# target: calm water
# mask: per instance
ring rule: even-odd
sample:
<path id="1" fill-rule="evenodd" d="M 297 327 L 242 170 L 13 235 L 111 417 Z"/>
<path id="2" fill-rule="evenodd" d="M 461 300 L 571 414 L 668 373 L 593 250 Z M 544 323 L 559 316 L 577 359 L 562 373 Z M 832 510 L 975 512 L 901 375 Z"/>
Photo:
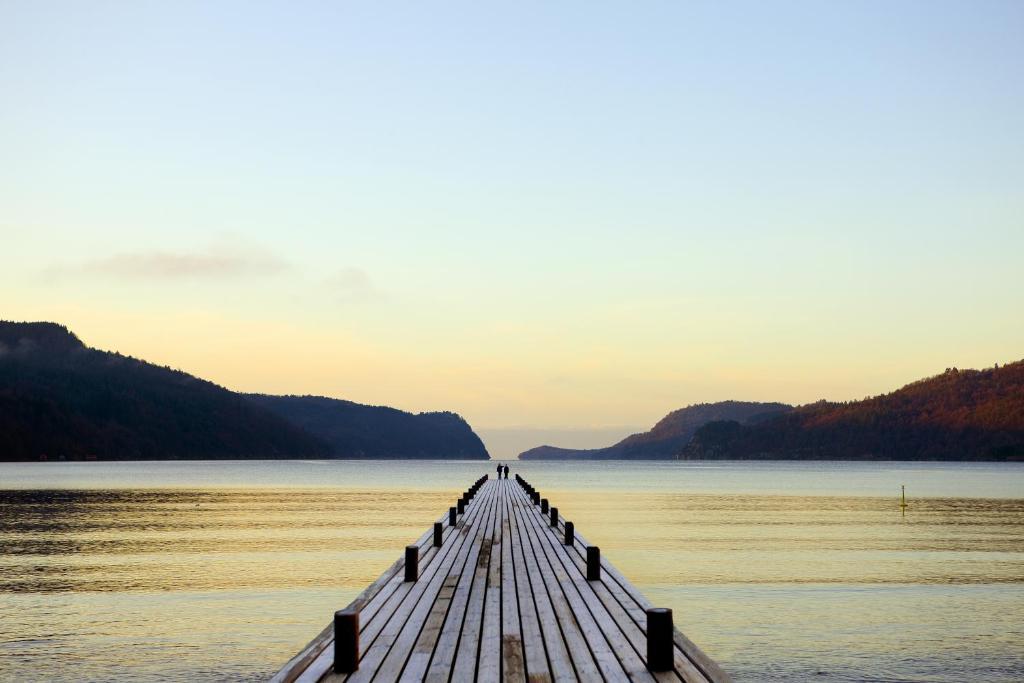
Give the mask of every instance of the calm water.
<path id="1" fill-rule="evenodd" d="M 677 625 L 741 681 L 1024 681 L 1024 465 L 965 464 L 729 463 L 562 464 L 512 462 L 512 468 L 530 479 L 655 602 L 675 609 Z M 0 680 L 260 680 L 275 670 L 325 625 L 334 609 L 345 604 L 398 557 L 405 544 L 421 534 L 474 478 L 492 469 L 487 463 L 310 461 L 306 462 L 78 463 L 0 464 Z M 906 484 L 910 506 L 904 517 L 898 507 L 900 484 Z"/>

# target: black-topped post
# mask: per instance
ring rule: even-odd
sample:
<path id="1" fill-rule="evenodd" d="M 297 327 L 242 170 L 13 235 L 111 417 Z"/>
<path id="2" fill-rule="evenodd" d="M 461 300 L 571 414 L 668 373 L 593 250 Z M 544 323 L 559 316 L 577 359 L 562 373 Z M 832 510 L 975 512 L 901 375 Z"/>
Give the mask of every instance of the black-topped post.
<path id="1" fill-rule="evenodd" d="M 550 527 L 557 527 L 558 521 L 558 507 L 550 507 Z"/>
<path id="2" fill-rule="evenodd" d="M 449 507 L 449 524 L 451 527 L 455 527 L 457 522 L 457 507 Z"/>
<path id="3" fill-rule="evenodd" d="M 672 670 L 674 666 L 673 627 L 672 609 L 667 608 L 650 608 L 646 610 L 647 620 L 647 665 L 648 669 L 655 672 Z"/>
<path id="4" fill-rule="evenodd" d="M 434 547 L 441 547 L 443 540 L 443 526 L 441 522 L 435 522 L 433 529 L 433 543 Z"/>
<path id="5" fill-rule="evenodd" d="M 407 582 L 415 582 L 418 578 L 418 569 L 419 549 L 417 545 L 408 545 L 405 550 L 405 576 L 404 580 Z"/>
<path id="6" fill-rule="evenodd" d="M 564 544 L 570 546 L 574 546 L 574 523 L 570 521 L 566 521 L 564 527 Z"/>
<path id="7" fill-rule="evenodd" d="M 600 550 L 598 546 L 589 546 L 587 549 L 587 581 L 597 581 L 601 579 L 601 573 Z"/>
<path id="8" fill-rule="evenodd" d="M 350 673 L 358 670 L 359 660 L 359 614 L 357 610 L 345 609 L 336 611 L 334 617 L 334 671 L 340 673 Z"/>

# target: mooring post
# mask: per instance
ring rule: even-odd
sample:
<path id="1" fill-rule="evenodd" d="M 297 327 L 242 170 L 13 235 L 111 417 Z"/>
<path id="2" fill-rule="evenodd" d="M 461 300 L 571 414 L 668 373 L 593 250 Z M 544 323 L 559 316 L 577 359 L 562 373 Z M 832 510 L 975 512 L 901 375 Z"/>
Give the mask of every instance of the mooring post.
<path id="1" fill-rule="evenodd" d="M 541 513 L 543 514 L 547 514 L 548 512 L 549 507 L 549 503 L 548 499 L 545 498 L 541 500 Z"/>
<path id="2" fill-rule="evenodd" d="M 648 608 L 646 612 L 647 618 L 647 665 L 648 669 L 655 672 L 672 670 L 674 666 L 673 623 L 672 610 L 668 608 Z"/>
<path id="3" fill-rule="evenodd" d="M 449 524 L 451 527 L 455 527 L 457 522 L 457 507 L 449 507 Z"/>
<path id="4" fill-rule="evenodd" d="M 408 545 L 405 550 L 405 576 L 404 580 L 407 582 L 415 582 L 418 578 L 418 569 L 419 549 L 417 545 Z"/>
<path id="5" fill-rule="evenodd" d="M 574 523 L 570 521 L 566 521 L 564 527 L 564 544 L 570 546 L 574 545 Z"/>
<path id="6" fill-rule="evenodd" d="M 587 546 L 587 581 L 597 581 L 601 579 L 601 572 L 600 549 L 596 546 Z"/>
<path id="7" fill-rule="evenodd" d="M 558 507 L 550 507 L 550 527 L 557 527 L 558 521 Z"/>
<path id="8" fill-rule="evenodd" d="M 441 547 L 443 539 L 443 526 L 441 522 L 435 522 L 433 529 L 433 545 L 436 547 Z"/>
<path id="9" fill-rule="evenodd" d="M 334 671 L 340 673 L 349 673 L 357 671 L 359 662 L 359 611 L 349 609 L 335 611 L 334 620 Z"/>
<path id="10" fill-rule="evenodd" d="M 457 502 L 457 510 L 458 514 L 463 514 L 465 510 L 466 503 L 465 498 L 460 498 Z"/>

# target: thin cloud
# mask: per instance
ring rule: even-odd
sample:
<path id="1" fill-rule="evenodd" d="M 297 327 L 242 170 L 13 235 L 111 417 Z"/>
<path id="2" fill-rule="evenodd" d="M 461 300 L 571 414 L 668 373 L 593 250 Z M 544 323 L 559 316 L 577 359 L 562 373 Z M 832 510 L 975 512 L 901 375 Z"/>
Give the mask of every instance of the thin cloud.
<path id="1" fill-rule="evenodd" d="M 344 267 L 327 280 L 327 285 L 335 293 L 342 302 L 366 301 L 375 301 L 383 299 L 384 295 L 377 287 L 366 271 L 357 267 Z"/>
<path id="2" fill-rule="evenodd" d="M 85 276 L 137 281 L 221 280 L 248 277 L 272 276 L 288 268 L 287 262 L 269 253 L 253 248 L 229 247 L 225 248 L 213 248 L 203 251 L 168 251 L 158 250 L 120 253 L 108 257 L 55 267 L 48 270 L 48 274 L 54 276 Z"/>

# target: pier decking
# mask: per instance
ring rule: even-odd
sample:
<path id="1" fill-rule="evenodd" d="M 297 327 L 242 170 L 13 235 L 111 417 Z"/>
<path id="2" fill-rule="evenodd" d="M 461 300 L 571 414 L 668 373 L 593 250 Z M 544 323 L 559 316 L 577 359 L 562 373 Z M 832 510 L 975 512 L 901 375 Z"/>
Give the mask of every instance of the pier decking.
<path id="1" fill-rule="evenodd" d="M 274 681 L 483 681 L 676 681 L 717 683 L 730 680 L 717 664 L 671 625 L 671 612 L 653 609 L 650 619 L 651 639 L 648 643 L 648 600 L 569 524 L 522 478 L 514 480 L 478 480 L 459 504 L 448 512 L 393 565 L 338 615 L 333 622 L 275 675 Z"/>

